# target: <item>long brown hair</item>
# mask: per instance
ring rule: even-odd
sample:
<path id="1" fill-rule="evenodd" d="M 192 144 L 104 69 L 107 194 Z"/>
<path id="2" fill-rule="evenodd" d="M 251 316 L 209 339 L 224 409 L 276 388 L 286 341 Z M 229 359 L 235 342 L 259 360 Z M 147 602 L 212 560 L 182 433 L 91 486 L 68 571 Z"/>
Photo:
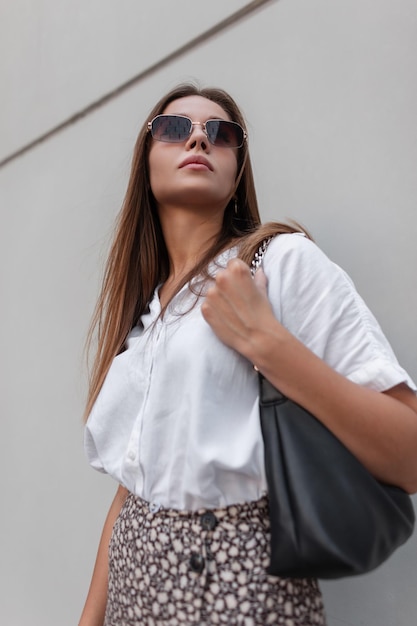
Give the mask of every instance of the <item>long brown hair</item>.
<path id="1" fill-rule="evenodd" d="M 169 275 L 169 258 L 159 219 L 155 200 L 150 187 L 148 157 L 151 140 L 146 123 L 164 111 L 170 102 L 188 96 L 201 96 L 219 104 L 232 120 L 246 128 L 245 121 L 234 99 L 223 90 L 214 88 L 200 88 L 193 84 L 183 84 L 176 87 L 161 99 L 151 111 L 138 136 L 134 150 L 130 177 L 125 198 L 116 223 L 115 232 L 105 269 L 102 287 L 94 313 L 87 339 L 87 351 L 91 350 L 93 338 L 98 342 L 89 382 L 89 390 L 85 415 L 89 413 L 100 390 L 113 359 L 122 349 L 128 333 L 146 309 L 157 285 L 165 281 Z M 237 166 L 238 176 L 235 194 L 226 207 L 221 230 L 209 250 L 178 286 L 178 290 L 193 277 L 206 272 L 209 262 L 236 240 L 241 240 L 240 257 L 249 263 L 255 250 L 266 236 L 303 230 L 297 226 L 276 223 L 261 226 L 251 164 L 246 141 L 237 153 Z"/>

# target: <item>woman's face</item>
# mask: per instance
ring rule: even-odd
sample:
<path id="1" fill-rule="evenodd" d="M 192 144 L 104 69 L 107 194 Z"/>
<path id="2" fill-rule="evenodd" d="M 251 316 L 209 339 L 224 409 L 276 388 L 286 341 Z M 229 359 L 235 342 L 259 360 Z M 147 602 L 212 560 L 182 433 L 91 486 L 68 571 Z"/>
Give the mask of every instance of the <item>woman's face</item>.
<path id="1" fill-rule="evenodd" d="M 233 194 L 237 172 L 237 148 L 215 147 L 208 140 L 202 126 L 195 125 L 188 139 L 181 143 L 167 143 L 152 139 L 149 155 L 149 165 L 151 189 L 160 209 L 165 206 L 191 207 L 196 208 L 205 206 L 223 212 Z M 163 114 L 175 114 L 187 116 L 194 122 L 204 123 L 209 119 L 221 119 L 230 121 L 230 117 L 218 104 L 200 96 L 188 96 L 172 102 L 164 109 Z"/>

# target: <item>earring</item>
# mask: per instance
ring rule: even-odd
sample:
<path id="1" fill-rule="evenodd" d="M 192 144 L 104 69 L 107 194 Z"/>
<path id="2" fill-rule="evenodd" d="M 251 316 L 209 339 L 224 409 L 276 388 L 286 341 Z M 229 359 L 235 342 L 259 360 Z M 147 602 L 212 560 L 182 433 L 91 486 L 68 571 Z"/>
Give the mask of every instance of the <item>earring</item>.
<path id="1" fill-rule="evenodd" d="M 234 212 L 236 216 L 238 213 L 238 206 L 237 199 L 235 196 L 234 201 Z"/>

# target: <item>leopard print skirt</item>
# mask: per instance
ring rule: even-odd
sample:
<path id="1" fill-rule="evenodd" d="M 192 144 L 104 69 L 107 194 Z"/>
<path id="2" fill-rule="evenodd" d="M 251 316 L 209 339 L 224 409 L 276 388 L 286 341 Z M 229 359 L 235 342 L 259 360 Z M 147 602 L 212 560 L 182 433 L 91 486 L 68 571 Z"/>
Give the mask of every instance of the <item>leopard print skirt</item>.
<path id="1" fill-rule="evenodd" d="M 268 499 L 219 509 L 188 512 L 160 509 L 131 494 L 127 499 L 114 526 L 109 548 L 109 569 L 108 596 L 104 626 L 177 626 L 221 624 L 251 626 L 274 624 L 285 626 L 325 626 L 322 598 L 316 581 L 272 577 L 267 574 L 269 539 Z"/>

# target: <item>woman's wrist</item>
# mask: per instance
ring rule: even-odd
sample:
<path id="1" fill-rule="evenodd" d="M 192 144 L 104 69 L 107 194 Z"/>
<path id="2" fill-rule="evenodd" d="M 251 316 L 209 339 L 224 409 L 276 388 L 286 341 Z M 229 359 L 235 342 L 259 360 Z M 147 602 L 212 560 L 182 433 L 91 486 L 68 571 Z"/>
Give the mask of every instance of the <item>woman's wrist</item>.
<path id="1" fill-rule="evenodd" d="M 279 376 L 280 365 L 285 363 L 286 354 L 289 352 L 292 341 L 294 339 L 290 333 L 274 318 L 270 323 L 261 326 L 254 331 L 248 341 L 248 352 L 246 356 L 253 364 L 255 368 L 266 376 L 273 370 L 275 377 Z"/>

